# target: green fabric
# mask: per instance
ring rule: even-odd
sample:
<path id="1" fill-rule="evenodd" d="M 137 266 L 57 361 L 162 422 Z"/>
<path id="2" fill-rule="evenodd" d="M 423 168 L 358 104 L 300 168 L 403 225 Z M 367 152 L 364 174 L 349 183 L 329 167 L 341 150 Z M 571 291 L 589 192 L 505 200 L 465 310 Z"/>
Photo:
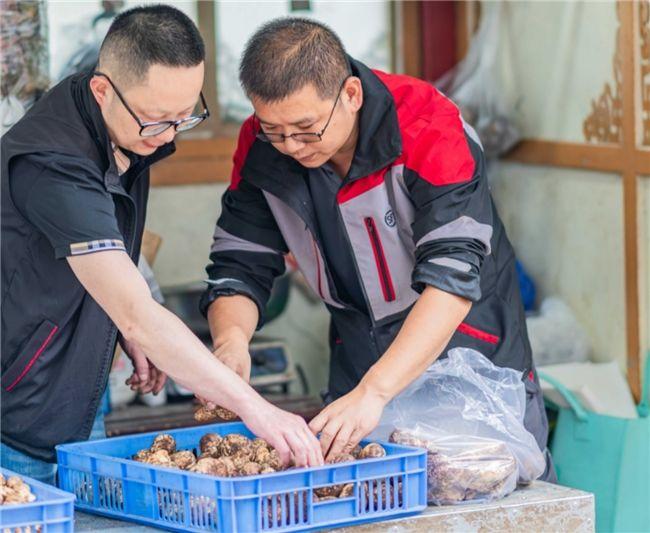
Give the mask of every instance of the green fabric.
<path id="1" fill-rule="evenodd" d="M 560 484 L 594 493 L 596 502 L 596 530 L 606 532 L 650 532 L 650 426 L 648 388 L 650 380 L 650 356 L 646 364 L 642 401 L 637 408 L 640 419 L 626 419 L 601 415 L 586 410 L 572 393 L 551 377 L 539 372 L 540 377 L 553 385 L 566 400 L 570 408 L 560 408 L 551 449 Z"/>

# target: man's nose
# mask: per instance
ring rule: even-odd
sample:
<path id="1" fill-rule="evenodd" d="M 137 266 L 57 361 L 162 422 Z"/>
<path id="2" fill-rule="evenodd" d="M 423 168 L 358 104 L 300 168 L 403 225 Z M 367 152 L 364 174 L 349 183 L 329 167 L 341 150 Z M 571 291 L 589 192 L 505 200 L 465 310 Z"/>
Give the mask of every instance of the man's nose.
<path id="1" fill-rule="evenodd" d="M 293 137 L 289 136 L 290 137 L 285 137 L 284 142 L 284 146 L 285 150 L 289 155 L 293 155 L 300 151 L 304 146 L 305 143 L 298 141 Z"/>
<path id="2" fill-rule="evenodd" d="M 173 141 L 177 133 L 174 127 L 172 126 L 160 134 L 156 136 L 156 138 L 165 143 L 169 143 Z"/>

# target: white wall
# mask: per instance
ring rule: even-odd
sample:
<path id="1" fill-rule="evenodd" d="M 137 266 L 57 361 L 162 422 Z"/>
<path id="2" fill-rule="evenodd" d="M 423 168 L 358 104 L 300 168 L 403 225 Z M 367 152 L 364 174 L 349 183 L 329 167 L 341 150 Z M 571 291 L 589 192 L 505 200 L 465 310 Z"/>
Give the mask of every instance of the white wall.
<path id="1" fill-rule="evenodd" d="M 604 361 L 617 359 L 623 364 L 625 360 L 625 318 L 623 246 L 622 189 L 620 178 L 608 174 L 507 163 L 500 163 L 490 169 L 491 185 L 497 207 L 518 256 L 536 283 L 540 297 L 558 295 L 567 301 L 590 336 L 594 359 Z"/>

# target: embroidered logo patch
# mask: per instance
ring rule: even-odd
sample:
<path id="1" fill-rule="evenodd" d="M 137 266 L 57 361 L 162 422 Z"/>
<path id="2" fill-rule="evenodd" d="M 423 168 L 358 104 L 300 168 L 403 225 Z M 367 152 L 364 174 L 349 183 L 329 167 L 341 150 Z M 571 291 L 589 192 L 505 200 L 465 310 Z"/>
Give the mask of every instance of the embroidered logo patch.
<path id="1" fill-rule="evenodd" d="M 392 210 L 388 210 L 385 215 L 384 218 L 385 224 L 390 227 L 394 227 L 396 223 L 396 221 L 394 213 Z"/>

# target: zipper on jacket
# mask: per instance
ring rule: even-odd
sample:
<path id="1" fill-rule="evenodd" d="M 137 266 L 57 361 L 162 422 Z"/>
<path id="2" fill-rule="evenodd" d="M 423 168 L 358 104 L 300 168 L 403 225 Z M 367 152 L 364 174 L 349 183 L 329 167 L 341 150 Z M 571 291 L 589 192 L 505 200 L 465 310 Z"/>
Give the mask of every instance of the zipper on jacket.
<path id="1" fill-rule="evenodd" d="M 391 302 L 396 299 L 393 285 L 386 259 L 374 219 L 371 217 L 365 217 L 364 222 L 369 236 L 375 259 L 384 298 L 386 302 Z"/>

